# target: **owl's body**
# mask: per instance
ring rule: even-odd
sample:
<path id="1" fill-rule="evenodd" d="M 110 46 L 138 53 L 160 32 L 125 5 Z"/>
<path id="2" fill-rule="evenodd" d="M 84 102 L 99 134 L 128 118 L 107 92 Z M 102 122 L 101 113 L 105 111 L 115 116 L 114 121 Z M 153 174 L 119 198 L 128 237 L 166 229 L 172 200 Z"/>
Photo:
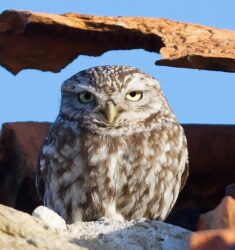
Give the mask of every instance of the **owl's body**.
<path id="1" fill-rule="evenodd" d="M 42 147 L 40 155 L 37 176 L 37 188 L 43 199 L 44 204 L 58 213 L 69 223 L 81 220 L 86 221 L 95 220 L 101 217 L 107 217 L 119 220 L 141 218 L 141 217 L 163 219 L 167 216 L 175 202 L 186 180 L 188 171 L 187 165 L 188 157 L 186 141 L 182 127 L 178 123 L 162 93 L 158 82 L 146 74 L 134 68 L 122 66 L 104 66 L 90 69 L 80 72 L 65 82 L 62 87 L 62 99 L 60 112 L 58 118 L 51 128 L 49 134 Z"/>

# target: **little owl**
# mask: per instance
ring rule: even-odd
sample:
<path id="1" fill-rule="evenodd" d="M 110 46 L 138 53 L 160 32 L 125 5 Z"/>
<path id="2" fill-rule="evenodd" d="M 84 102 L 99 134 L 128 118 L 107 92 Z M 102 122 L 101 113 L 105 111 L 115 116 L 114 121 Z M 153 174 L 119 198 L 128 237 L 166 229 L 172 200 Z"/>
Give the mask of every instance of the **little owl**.
<path id="1" fill-rule="evenodd" d="M 51 126 L 49 134 L 41 148 L 38 164 L 36 182 L 38 191 L 45 205 L 58 213 L 69 223 L 84 221 L 96 220 L 101 217 L 106 217 L 121 220 L 127 220 L 139 218 L 157 219 L 164 220 L 172 208 L 178 196 L 186 181 L 188 174 L 188 154 L 186 140 L 183 129 L 178 123 L 165 98 L 156 79 L 133 67 L 121 66 L 99 66 L 79 72 L 64 82 L 62 86 L 62 97 L 60 111 L 55 123 Z"/>

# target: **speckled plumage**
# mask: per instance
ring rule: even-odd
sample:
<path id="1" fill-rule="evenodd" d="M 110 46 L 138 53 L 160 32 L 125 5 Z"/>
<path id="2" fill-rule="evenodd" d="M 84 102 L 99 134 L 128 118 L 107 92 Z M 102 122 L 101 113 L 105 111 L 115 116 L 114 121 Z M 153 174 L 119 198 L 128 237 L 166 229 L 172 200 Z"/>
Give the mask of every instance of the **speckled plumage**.
<path id="1" fill-rule="evenodd" d="M 59 213 L 69 223 L 81 220 L 85 221 L 94 220 L 101 217 L 109 217 L 120 220 L 145 217 L 150 218 L 165 219 L 175 202 L 181 189 L 184 185 L 188 174 L 188 155 L 185 135 L 164 97 L 157 80 L 135 68 L 124 66 L 100 66 L 80 72 L 63 83 L 62 88 L 62 98 L 60 112 L 55 122 L 50 129 L 49 134 L 41 148 L 37 172 L 37 188 L 45 205 Z M 110 101 L 115 110 L 115 117 L 108 122 L 107 115 L 104 111 Z M 86 104 L 79 102 L 78 95 L 89 92 L 93 100 Z M 141 94 L 139 101 L 130 101 L 127 97 L 128 93 Z"/>

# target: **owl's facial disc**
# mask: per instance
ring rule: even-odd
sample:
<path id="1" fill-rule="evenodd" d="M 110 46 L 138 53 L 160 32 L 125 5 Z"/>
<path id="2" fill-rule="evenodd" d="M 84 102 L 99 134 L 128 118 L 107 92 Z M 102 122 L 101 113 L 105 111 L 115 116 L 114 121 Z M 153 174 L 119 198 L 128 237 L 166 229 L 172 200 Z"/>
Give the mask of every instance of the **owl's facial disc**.
<path id="1" fill-rule="evenodd" d="M 92 71 L 88 71 L 84 73 L 78 74 L 66 81 L 62 87 L 62 92 L 63 96 L 62 100 L 60 113 L 67 119 L 78 122 L 79 126 L 83 127 L 90 131 L 107 134 L 111 133 L 116 134 L 126 133 L 126 131 L 137 131 L 137 128 L 145 128 L 154 117 L 161 115 L 163 109 L 162 107 L 168 108 L 165 100 L 160 89 L 158 81 L 141 72 L 134 71 L 130 74 L 111 70 L 102 72 Z"/>
<path id="2" fill-rule="evenodd" d="M 90 86 L 78 85 L 76 91 L 63 93 L 61 113 L 70 119 L 79 121 L 87 128 L 94 126 L 101 129 L 115 129 L 123 127 L 133 126 L 133 124 L 137 124 L 138 122 L 142 122 L 152 114 L 158 111 L 161 106 L 161 101 L 157 96 L 158 90 L 153 87 L 149 87 L 143 84 L 134 84 L 136 86 L 130 85 L 130 86 L 114 92 L 110 94 L 103 91 L 98 91 L 94 88 Z"/>

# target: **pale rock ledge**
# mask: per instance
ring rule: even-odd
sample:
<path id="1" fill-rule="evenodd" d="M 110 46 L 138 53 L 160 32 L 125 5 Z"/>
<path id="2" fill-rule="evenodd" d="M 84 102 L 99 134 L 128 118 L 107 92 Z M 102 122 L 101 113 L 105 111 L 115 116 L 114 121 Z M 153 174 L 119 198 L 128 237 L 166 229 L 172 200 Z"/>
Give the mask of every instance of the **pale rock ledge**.
<path id="1" fill-rule="evenodd" d="M 45 207 L 40 206 L 32 213 L 38 218 L 6 206 L 0 205 L 0 249 L 20 249 L 29 250 L 40 249 L 54 249 L 58 250 L 67 249 L 73 250 L 94 249 L 100 250 L 111 249 L 126 249 L 130 250 L 147 249 L 159 249 L 164 250 L 168 249 L 181 250 L 187 249 L 188 240 L 190 233 L 188 230 L 158 221 L 142 220 L 144 219 L 123 222 L 115 221 L 102 218 L 98 221 L 92 222 L 80 222 L 66 226 L 63 219 L 53 211 Z"/>

